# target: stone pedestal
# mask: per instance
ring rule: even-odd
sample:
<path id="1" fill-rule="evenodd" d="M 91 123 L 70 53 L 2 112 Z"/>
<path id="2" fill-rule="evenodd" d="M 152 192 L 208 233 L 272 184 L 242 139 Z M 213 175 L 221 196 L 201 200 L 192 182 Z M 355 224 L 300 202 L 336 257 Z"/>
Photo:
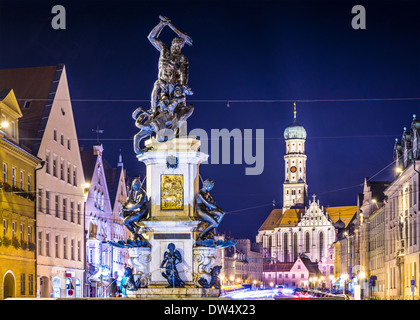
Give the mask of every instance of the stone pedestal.
<path id="1" fill-rule="evenodd" d="M 144 143 L 150 150 L 137 156 L 138 160 L 144 162 L 146 166 L 146 190 L 150 203 L 150 216 L 148 220 L 141 222 L 143 237 L 149 242 L 151 249 L 149 266 L 150 280 L 148 284 L 148 288 L 168 286 L 168 282 L 161 274 L 165 271 L 161 266 L 162 261 L 169 244 L 173 243 L 182 256 L 182 262 L 176 266 L 180 277 L 187 286 L 195 287 L 193 274 L 195 269 L 193 247 L 198 233 L 197 228 L 201 221 L 196 219 L 194 208 L 194 202 L 199 189 L 199 164 L 207 159 L 208 155 L 198 151 L 201 142 L 193 137 L 174 138 L 166 142 L 159 142 L 153 137 Z"/>
<path id="2" fill-rule="evenodd" d="M 151 252 L 151 247 L 135 247 L 128 249 L 129 257 L 129 263 L 133 268 L 133 275 L 135 281 L 140 280 L 140 287 L 146 287 L 149 285 L 151 276 L 150 270 Z"/>
<path id="3" fill-rule="evenodd" d="M 194 282 L 197 286 L 199 280 L 202 279 L 209 283 L 211 282 L 211 268 L 215 265 L 216 261 L 216 255 L 217 247 L 212 247 L 198 246 L 193 248 L 194 260 Z"/>

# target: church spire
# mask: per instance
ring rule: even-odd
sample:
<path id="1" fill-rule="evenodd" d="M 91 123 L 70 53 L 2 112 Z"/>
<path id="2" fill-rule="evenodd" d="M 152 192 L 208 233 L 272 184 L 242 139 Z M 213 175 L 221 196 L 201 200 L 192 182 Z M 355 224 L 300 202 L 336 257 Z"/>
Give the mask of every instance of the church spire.
<path id="1" fill-rule="evenodd" d="M 294 102 L 294 119 L 296 122 L 296 115 L 297 114 L 296 107 L 296 102 Z"/>

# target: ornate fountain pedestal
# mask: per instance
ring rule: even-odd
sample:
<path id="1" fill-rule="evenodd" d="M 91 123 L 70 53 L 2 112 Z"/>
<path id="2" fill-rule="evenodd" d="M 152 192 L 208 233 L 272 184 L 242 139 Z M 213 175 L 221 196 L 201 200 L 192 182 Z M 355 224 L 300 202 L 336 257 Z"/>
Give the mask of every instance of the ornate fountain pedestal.
<path id="1" fill-rule="evenodd" d="M 195 247 L 197 237 L 201 232 L 198 228 L 201 221 L 197 219 L 194 208 L 194 202 L 199 189 L 199 164 L 207 159 L 208 155 L 198 151 L 201 142 L 193 137 L 182 137 L 163 142 L 158 142 L 153 138 L 146 141 L 146 147 L 151 147 L 149 151 L 137 156 L 139 161 L 145 162 L 146 168 L 146 192 L 150 202 L 150 211 L 149 218 L 140 222 L 141 234 L 148 243 L 150 247 L 130 248 L 129 253 L 135 281 L 139 280 L 140 288 L 134 291 L 127 291 L 127 296 L 148 298 L 159 297 L 217 297 L 220 293 L 219 289 L 201 287 L 196 280 L 204 278 L 210 281 L 209 275 L 210 267 L 214 265 L 216 248 Z M 182 259 L 175 267 L 179 277 L 184 282 L 184 287 L 168 288 L 168 280 L 164 277 L 165 269 L 161 264 L 170 244 L 174 245 Z"/>

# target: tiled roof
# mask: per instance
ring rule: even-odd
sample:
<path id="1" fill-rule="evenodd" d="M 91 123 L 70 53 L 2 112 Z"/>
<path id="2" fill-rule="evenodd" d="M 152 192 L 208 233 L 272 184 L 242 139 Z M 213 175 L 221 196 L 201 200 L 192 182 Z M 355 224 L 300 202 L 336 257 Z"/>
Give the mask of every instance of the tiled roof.
<path id="1" fill-rule="evenodd" d="M 23 116 L 19 121 L 19 133 L 20 143 L 30 148 L 33 154 L 37 154 L 45 128 L 55 95 L 56 90 L 64 67 L 63 65 L 55 65 L 53 66 L 26 68 L 6 69 L 0 70 L 0 88 L 13 89 L 19 103 Z M 24 108 L 25 101 L 31 101 L 29 108 Z"/>
<path id="2" fill-rule="evenodd" d="M 282 227 L 285 226 L 293 226 L 300 220 L 304 213 L 304 209 L 289 209 L 285 211 L 280 222 L 278 226 Z"/>
<path id="3" fill-rule="evenodd" d="M 293 266 L 296 263 L 294 262 L 277 262 L 279 263 L 271 264 L 264 264 L 263 267 L 263 272 L 286 272 L 290 271 Z"/>
<path id="4" fill-rule="evenodd" d="M 259 231 L 267 230 L 271 230 L 275 228 L 280 220 L 282 216 L 282 209 L 273 209 L 262 225 L 259 229 Z"/>
<path id="5" fill-rule="evenodd" d="M 346 227 L 347 227 L 355 215 L 357 211 L 357 206 L 344 206 L 342 207 L 329 207 L 325 208 L 328 215 L 334 224 L 335 223 L 339 220 L 339 218 L 344 222 Z"/>

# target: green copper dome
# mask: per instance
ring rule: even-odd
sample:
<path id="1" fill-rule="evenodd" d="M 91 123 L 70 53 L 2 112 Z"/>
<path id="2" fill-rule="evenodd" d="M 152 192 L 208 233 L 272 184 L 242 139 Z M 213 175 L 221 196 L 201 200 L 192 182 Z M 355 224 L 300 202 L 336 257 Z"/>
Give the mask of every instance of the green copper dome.
<path id="1" fill-rule="evenodd" d="M 297 122 L 296 115 L 296 103 L 294 103 L 294 120 L 291 124 L 287 126 L 284 132 L 284 137 L 286 140 L 291 139 L 306 139 L 307 134 L 305 128 Z"/>
<path id="2" fill-rule="evenodd" d="M 284 132 L 284 137 L 286 140 L 291 139 L 306 139 L 307 135 L 305 128 L 296 121 L 296 118 L 295 118 L 293 123 L 292 123 L 288 126 L 286 128 Z"/>

